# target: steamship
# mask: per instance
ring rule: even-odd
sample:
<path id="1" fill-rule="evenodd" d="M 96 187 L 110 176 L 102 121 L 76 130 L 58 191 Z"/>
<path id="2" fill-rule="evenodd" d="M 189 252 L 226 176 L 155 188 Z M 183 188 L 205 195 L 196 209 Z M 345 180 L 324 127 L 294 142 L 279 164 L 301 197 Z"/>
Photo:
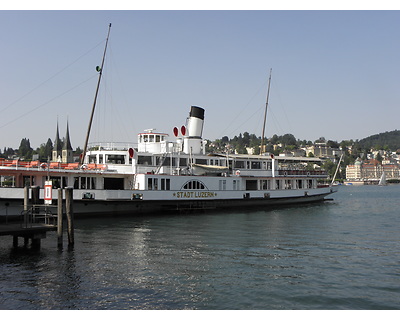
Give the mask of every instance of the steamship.
<path id="1" fill-rule="evenodd" d="M 42 163 L 38 161 L 25 161 L 0 159 L 0 215 L 20 215 L 23 209 L 25 186 L 39 186 L 39 203 L 55 204 L 57 200 L 58 188 L 73 188 L 73 209 L 76 216 L 125 213 L 130 215 L 171 212 L 191 212 L 201 210 L 246 207 L 268 208 L 274 206 L 322 201 L 335 192 L 337 187 L 330 185 L 320 185 L 319 182 L 327 178 L 327 173 L 309 164 L 318 164 L 319 158 L 274 156 L 269 154 L 258 155 L 214 153 L 208 155 L 205 150 L 206 143 L 202 138 L 205 110 L 197 106 L 192 106 L 184 126 L 173 128 L 173 139 L 167 134 L 151 129 L 139 133 L 137 146 L 100 143 L 90 145 L 81 164 L 62 160 L 64 156 L 68 160 L 70 146 L 68 128 L 64 144 L 65 148 L 57 161 Z M 29 198 L 33 197 L 31 188 L 29 192 Z"/>

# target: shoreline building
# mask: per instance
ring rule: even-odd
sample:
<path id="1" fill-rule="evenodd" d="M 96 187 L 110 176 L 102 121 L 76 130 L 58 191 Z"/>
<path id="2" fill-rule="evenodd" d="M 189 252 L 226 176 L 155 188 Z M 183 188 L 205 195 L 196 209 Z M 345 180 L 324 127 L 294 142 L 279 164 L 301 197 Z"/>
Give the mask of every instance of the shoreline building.
<path id="1" fill-rule="evenodd" d="M 384 171 L 387 179 L 400 179 L 400 166 L 394 163 L 382 164 L 378 161 L 374 159 L 363 161 L 358 157 L 353 165 L 346 165 L 346 180 L 349 182 L 378 182 Z"/>

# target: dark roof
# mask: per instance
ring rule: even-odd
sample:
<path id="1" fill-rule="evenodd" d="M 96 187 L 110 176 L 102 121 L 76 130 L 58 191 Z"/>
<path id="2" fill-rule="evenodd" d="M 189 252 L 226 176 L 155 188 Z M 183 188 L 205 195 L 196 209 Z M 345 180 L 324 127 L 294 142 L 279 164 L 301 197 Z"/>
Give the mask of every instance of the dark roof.
<path id="1" fill-rule="evenodd" d="M 62 143 L 59 137 L 59 132 L 58 121 L 57 124 L 56 137 L 54 143 L 53 150 L 60 151 L 61 153 L 62 149 Z"/>
<path id="2" fill-rule="evenodd" d="M 66 136 L 64 140 L 63 149 L 64 150 L 72 150 L 72 147 L 70 141 L 69 130 L 69 126 L 67 121 L 67 123 Z"/>

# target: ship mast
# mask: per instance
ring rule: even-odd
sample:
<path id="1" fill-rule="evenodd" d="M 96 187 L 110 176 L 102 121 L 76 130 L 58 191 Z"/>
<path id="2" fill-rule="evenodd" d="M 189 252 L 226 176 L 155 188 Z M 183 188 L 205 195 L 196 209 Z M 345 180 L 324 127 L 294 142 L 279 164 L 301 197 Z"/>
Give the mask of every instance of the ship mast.
<path id="1" fill-rule="evenodd" d="M 263 152 L 264 140 L 265 128 L 266 124 L 266 120 L 268 104 L 269 97 L 270 87 L 271 80 L 272 68 L 270 70 L 270 74 L 269 78 L 267 94 L 266 103 L 265 111 L 264 116 L 264 120 L 262 133 L 262 137 L 260 151 L 260 156 Z"/>
<path id="2" fill-rule="evenodd" d="M 97 100 L 102 74 L 104 64 L 106 53 L 111 26 L 111 22 L 109 25 L 103 56 L 101 66 L 97 66 L 96 69 L 99 72 L 99 76 L 95 95 L 93 104 L 89 123 L 86 138 L 82 155 L 81 154 L 80 165 L 82 165 L 83 164 L 85 156 L 86 155 L 88 142 L 91 129 L 94 113 Z"/>

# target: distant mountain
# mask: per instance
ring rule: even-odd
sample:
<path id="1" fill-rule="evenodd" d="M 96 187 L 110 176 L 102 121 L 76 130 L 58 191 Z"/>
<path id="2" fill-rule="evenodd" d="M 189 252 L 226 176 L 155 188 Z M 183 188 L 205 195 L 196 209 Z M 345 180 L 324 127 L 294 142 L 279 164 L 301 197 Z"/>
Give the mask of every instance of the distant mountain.
<path id="1" fill-rule="evenodd" d="M 393 151 L 400 149 L 400 133 L 399 129 L 394 131 L 386 132 L 385 133 L 381 133 L 367 137 L 358 141 L 360 147 L 364 149 L 368 148 L 381 149 L 387 148 Z"/>

